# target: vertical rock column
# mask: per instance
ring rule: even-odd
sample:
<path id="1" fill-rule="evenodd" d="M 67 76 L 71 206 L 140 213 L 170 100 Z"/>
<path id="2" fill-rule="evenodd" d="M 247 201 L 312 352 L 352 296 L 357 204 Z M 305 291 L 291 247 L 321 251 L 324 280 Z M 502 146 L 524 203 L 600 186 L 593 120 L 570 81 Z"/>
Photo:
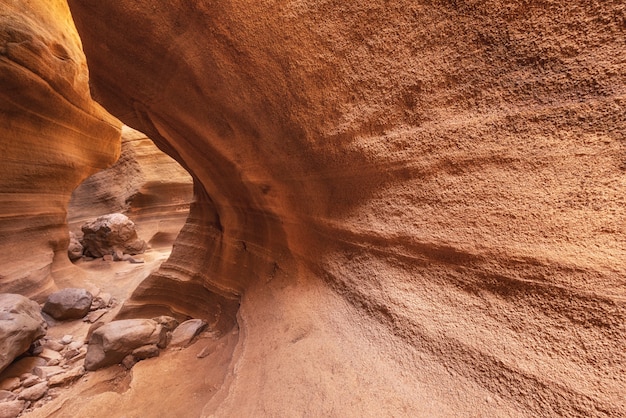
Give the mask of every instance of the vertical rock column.
<path id="1" fill-rule="evenodd" d="M 20 1 L 1 0 L 0 21 L 0 153 L 2 160 L 0 167 L 0 292 L 14 292 L 33 297 L 41 296 L 54 288 L 54 267 L 67 262 L 68 233 L 66 223 L 66 210 L 71 193 L 87 176 L 113 163 L 120 153 L 120 123 L 92 100 L 89 92 L 87 68 L 80 41 L 65 1 L 50 0 Z"/>

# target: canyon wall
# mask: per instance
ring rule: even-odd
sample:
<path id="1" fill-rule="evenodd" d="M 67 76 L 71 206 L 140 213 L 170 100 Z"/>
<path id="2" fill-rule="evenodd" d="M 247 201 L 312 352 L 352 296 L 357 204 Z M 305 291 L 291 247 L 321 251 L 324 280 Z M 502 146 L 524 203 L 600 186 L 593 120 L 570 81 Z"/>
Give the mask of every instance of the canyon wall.
<path id="1" fill-rule="evenodd" d="M 88 72 L 81 44 L 66 1 L 1 1 L 0 26 L 0 152 L 2 159 L 0 166 L 0 292 L 15 292 L 40 299 L 55 288 L 55 270 L 71 268 L 66 254 L 69 237 L 66 222 L 66 210 L 72 191 L 86 177 L 114 162 L 119 153 L 120 123 L 91 99 L 88 84 Z"/>
<path id="2" fill-rule="evenodd" d="M 625 9 L 622 1 L 385 1 L 197 2 L 174 1 L 165 6 L 155 0 L 101 3 L 69 1 L 85 46 L 97 99 L 122 121 L 145 132 L 190 171 L 196 180 L 197 203 L 167 265 L 135 294 L 137 302 L 183 305 L 194 289 L 206 288 L 207 314 L 230 311 L 229 301 L 242 296 L 238 322 L 247 335 L 230 387 L 213 407 L 224 413 L 273 414 L 301 411 L 317 414 L 346 409 L 356 413 L 420 413 L 417 401 L 398 388 L 391 394 L 385 392 L 386 369 L 371 351 L 339 373 L 351 335 L 376 323 L 388 331 L 364 339 L 400 367 L 395 385 L 412 388 L 405 374 L 426 374 L 421 352 L 461 382 L 472 382 L 498 399 L 506 413 L 492 411 L 486 415 L 620 415 L 624 413 L 625 315 L 624 135 L 625 129 Z M 342 403 L 350 374 L 385 402 Z M 310 336 L 311 327 L 327 331 L 324 344 L 311 342 L 294 350 L 293 345 Z M 288 387 L 309 389 L 280 402 L 271 397 Z M 326 312 L 335 296 L 349 304 L 347 311 Z M 438 393 L 442 405 L 459 405 L 458 396 Z M 380 373 L 371 378 L 369 366 Z"/>
<path id="3" fill-rule="evenodd" d="M 140 238 L 146 240 L 151 248 L 171 247 L 175 239 L 186 220 L 193 195 L 193 181 L 189 174 L 175 161 L 155 147 L 151 140 L 142 133 L 125 126 L 122 129 L 121 156 L 112 166 L 89 177 L 74 190 L 68 208 L 68 223 L 70 230 L 78 236 L 82 235 L 81 226 L 99 216 L 114 213 L 124 213 L 135 223 Z"/>
<path id="4" fill-rule="evenodd" d="M 205 416 L 625 416 L 626 312 L 624 132 L 626 127 L 625 7 L 622 1 L 533 1 L 409 0 L 260 2 L 247 0 L 190 2 L 157 0 L 102 2 L 68 1 L 87 55 L 93 96 L 123 122 L 145 133 L 193 175 L 195 199 L 169 260 L 139 286 L 123 315 L 150 315 L 161 312 L 204 317 L 218 330 L 238 332 L 238 343 L 228 361 L 210 365 L 229 369 L 224 382 L 201 396 Z M 38 293 L 48 289 L 51 255 L 63 247 L 64 211 L 71 191 L 89 171 L 112 162 L 117 151 L 118 127 L 88 101 L 84 64 L 81 88 L 68 87 L 66 74 L 47 53 L 65 56 L 55 43 L 32 54 L 32 72 L 24 72 L 10 53 L 35 44 L 19 40 L 2 47 L 2 148 L 9 157 L 2 169 L 2 243 L 3 289 Z M 6 30 L 7 37 L 25 33 L 43 39 L 72 30 L 62 2 L 4 2 L 13 14 L 2 15 L 2 28 L 13 28 L 13 15 L 22 17 L 21 31 Z M 63 61 L 82 63 L 77 37 L 58 43 L 77 58 Z M 110 404 L 84 406 L 121 417 Z M 24 242 L 38 243 L 21 253 Z"/>

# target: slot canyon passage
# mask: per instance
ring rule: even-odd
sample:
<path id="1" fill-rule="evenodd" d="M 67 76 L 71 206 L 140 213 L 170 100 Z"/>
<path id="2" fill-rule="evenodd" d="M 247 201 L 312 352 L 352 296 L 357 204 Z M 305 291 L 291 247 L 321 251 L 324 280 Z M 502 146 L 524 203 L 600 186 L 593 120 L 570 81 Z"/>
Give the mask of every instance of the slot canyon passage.
<path id="1" fill-rule="evenodd" d="M 0 0 L 0 293 L 18 293 L 41 303 L 55 290 L 90 281 L 94 274 L 69 261 L 67 213 L 72 192 L 87 177 L 114 164 L 120 155 L 122 123 L 144 133 L 192 175 L 194 200 L 168 259 L 138 267 L 143 275 L 121 305 L 117 318 L 149 318 L 163 314 L 207 320 L 213 338 L 201 337 L 191 346 L 142 361 L 126 372 L 120 365 L 91 372 L 59 391 L 56 397 L 23 417 L 370 416 L 445 417 L 626 416 L 626 6 L 622 0 L 486 0 L 170 1 Z M 200 359 L 196 354 L 209 343 L 211 354 Z M 171 189 L 154 191 L 165 197 Z"/>

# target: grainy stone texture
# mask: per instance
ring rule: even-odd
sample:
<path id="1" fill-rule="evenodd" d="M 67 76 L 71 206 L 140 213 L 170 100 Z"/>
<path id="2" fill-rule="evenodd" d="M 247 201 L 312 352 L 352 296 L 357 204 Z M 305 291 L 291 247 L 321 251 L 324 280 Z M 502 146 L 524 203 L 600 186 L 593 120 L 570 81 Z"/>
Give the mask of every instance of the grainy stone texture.
<path id="1" fill-rule="evenodd" d="M 154 0 L 102 2 L 69 0 L 89 61 L 94 96 L 126 123 L 141 130 L 188 169 L 194 178 L 195 201 L 169 260 L 137 289 L 121 314 L 205 318 L 212 329 L 237 341 L 188 363 L 183 349 L 134 366 L 130 390 L 90 397 L 82 404 L 66 402 L 56 414 L 91 417 L 104 410 L 120 417 L 136 411 L 157 416 L 165 403 L 173 416 L 547 416 L 623 416 L 626 354 L 624 333 L 626 258 L 624 150 L 626 80 L 623 1 L 380 0 L 362 1 L 163 1 Z M 221 373 L 205 391 L 188 391 L 215 371 Z M 56 20 L 64 21 L 42 2 L 30 2 Z"/>
<path id="2" fill-rule="evenodd" d="M 26 352 L 33 342 L 46 334 L 47 325 L 40 313 L 40 306 L 35 302 L 23 296 L 15 294 L 0 294 L 0 372 L 4 369 L 18 356 Z"/>

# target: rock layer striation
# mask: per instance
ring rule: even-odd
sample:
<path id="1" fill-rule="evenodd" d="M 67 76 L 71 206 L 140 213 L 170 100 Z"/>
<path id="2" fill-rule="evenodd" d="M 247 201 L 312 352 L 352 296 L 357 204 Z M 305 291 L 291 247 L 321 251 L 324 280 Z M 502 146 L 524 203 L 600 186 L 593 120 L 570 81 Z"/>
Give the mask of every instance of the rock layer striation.
<path id="1" fill-rule="evenodd" d="M 54 271 L 68 263 L 67 250 L 69 239 L 65 217 L 70 195 L 76 186 L 89 175 L 113 162 L 119 154 L 120 127 L 118 122 L 91 99 L 88 83 L 88 72 L 81 44 L 65 1 L 58 0 L 38 1 L 1 1 L 0 26 L 0 153 L 3 159 L 0 167 L 0 292 L 13 292 L 35 297 L 40 300 L 55 288 Z"/>

